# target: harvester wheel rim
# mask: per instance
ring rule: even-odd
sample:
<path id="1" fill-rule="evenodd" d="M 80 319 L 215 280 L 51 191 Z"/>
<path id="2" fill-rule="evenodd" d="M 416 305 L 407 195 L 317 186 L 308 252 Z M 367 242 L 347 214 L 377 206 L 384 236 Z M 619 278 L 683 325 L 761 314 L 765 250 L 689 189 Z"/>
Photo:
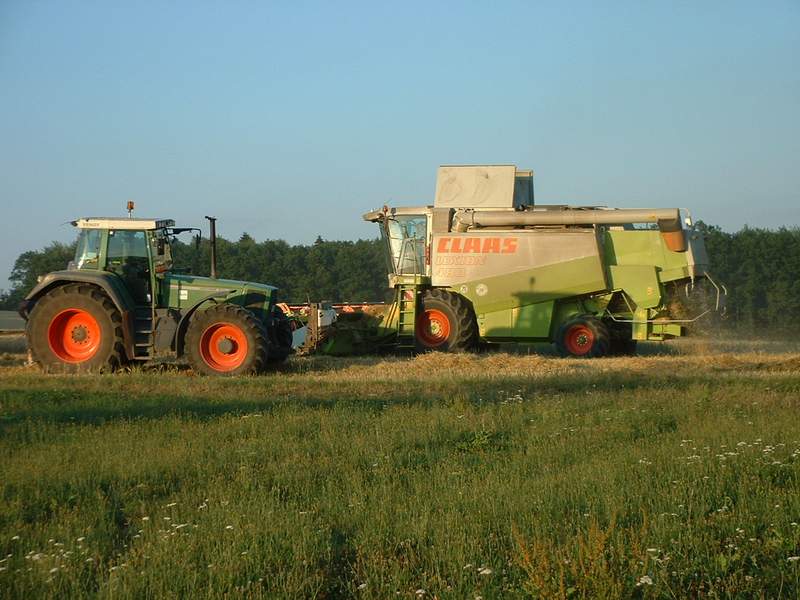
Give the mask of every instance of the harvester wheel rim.
<path id="1" fill-rule="evenodd" d="M 451 330 L 450 320 L 444 312 L 437 309 L 426 309 L 421 313 L 418 324 L 419 337 L 423 344 L 429 347 L 437 347 L 447 342 L 450 336 Z"/>
<path id="2" fill-rule="evenodd" d="M 242 365 L 248 356 L 248 342 L 245 332 L 237 326 L 229 323 L 214 323 L 203 331 L 200 340 L 200 354 L 208 366 L 217 371 L 224 372 L 233 371 Z"/>
<path id="3" fill-rule="evenodd" d="M 587 354 L 592 350 L 595 340 L 595 335 L 592 329 L 582 324 L 576 324 L 567 331 L 565 338 L 565 346 L 570 353 L 577 356 L 581 356 Z"/>
<path id="4" fill-rule="evenodd" d="M 51 320 L 48 326 L 48 341 L 51 351 L 61 360 L 68 363 L 80 363 L 88 360 L 96 354 L 102 341 L 102 330 L 95 317 L 85 310 L 74 308 L 68 308 L 57 313 Z"/>

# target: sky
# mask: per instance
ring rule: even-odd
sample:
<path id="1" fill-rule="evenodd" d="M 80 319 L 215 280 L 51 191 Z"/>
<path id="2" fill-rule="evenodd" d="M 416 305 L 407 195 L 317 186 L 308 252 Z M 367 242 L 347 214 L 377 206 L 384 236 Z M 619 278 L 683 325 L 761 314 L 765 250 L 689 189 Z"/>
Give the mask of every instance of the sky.
<path id="1" fill-rule="evenodd" d="M 535 170 L 536 202 L 625 207 L 688 207 L 694 216 L 727 229 L 800 225 L 800 1 L 749 2 L 406 2 L 88 1 L 0 0 L 0 289 L 20 252 L 43 247 L 53 240 L 71 241 L 76 233 L 66 222 L 81 216 L 123 215 L 127 199 L 136 201 L 136 216 L 173 218 L 181 225 L 205 226 L 204 214 L 218 217 L 218 234 L 235 240 L 245 231 L 258 240 L 279 238 L 294 243 L 376 237 L 376 226 L 362 222 L 361 214 L 386 203 L 399 206 L 432 203 L 439 164 L 512 164 Z"/>

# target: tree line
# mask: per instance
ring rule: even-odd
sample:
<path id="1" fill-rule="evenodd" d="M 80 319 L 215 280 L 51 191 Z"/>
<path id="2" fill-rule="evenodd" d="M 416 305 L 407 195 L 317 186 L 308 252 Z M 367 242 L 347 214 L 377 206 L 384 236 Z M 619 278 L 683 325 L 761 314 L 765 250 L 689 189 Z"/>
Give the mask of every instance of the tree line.
<path id="1" fill-rule="evenodd" d="M 281 300 L 296 303 L 323 300 L 338 302 L 380 301 L 386 299 L 387 277 L 383 243 L 379 240 L 329 241 L 319 238 L 311 245 L 293 245 L 281 240 L 257 241 L 245 233 L 237 242 L 219 238 L 217 242 L 218 270 L 221 277 L 268 283 L 279 287 Z M 788 323 L 800 319 L 800 228 L 782 228 L 775 230 L 746 228 L 732 234 L 701 223 L 711 261 L 711 273 L 728 287 L 728 320 L 731 325 L 755 331 L 766 329 L 779 330 Z M 13 311 L 25 295 L 35 284 L 39 275 L 63 268 L 73 257 L 74 245 L 55 242 L 42 249 L 24 252 L 17 258 L 10 277 L 12 288 L 0 294 L 0 308 Z M 209 275 L 210 249 L 207 239 L 198 246 L 177 242 L 173 247 L 175 265 L 187 267 L 196 275 Z"/>

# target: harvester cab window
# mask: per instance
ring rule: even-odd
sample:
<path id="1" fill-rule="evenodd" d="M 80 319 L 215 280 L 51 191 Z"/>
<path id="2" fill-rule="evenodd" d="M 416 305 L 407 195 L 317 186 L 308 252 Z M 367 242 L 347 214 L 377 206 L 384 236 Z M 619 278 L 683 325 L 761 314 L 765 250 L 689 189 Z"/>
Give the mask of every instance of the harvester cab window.
<path id="1" fill-rule="evenodd" d="M 403 215 L 388 219 L 386 229 L 392 262 L 396 274 L 405 275 L 417 275 L 425 273 L 425 246 L 427 238 L 427 217 L 423 215 Z"/>
<path id="2" fill-rule="evenodd" d="M 115 273 L 123 279 L 126 287 L 138 304 L 150 303 L 150 267 L 145 231 L 113 230 L 108 233 L 107 270 Z"/>
<path id="3" fill-rule="evenodd" d="M 100 251 L 101 237 L 101 231 L 94 229 L 82 229 L 77 240 L 75 257 L 73 262 L 74 268 L 81 269 L 97 269 Z"/>

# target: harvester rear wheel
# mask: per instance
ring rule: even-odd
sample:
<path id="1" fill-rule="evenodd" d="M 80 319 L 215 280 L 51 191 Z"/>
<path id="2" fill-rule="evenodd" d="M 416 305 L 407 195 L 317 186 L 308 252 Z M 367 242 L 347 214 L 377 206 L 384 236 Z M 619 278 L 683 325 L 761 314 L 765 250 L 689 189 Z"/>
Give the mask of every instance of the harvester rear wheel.
<path id="1" fill-rule="evenodd" d="M 585 358 L 601 357 L 609 354 L 611 341 L 608 329 L 603 322 L 592 316 L 580 316 L 568 320 L 560 326 L 555 341 L 556 349 L 562 357 L 571 356 Z"/>
<path id="2" fill-rule="evenodd" d="M 123 364 L 125 355 L 121 314 L 107 295 L 94 286 L 86 284 L 67 284 L 51 290 L 37 301 L 29 317 L 26 329 L 29 347 L 34 361 L 40 364 L 45 371 L 71 373 L 112 371 Z"/>
<path id="3" fill-rule="evenodd" d="M 263 324 L 252 313 L 240 306 L 224 302 L 198 313 L 191 320 L 186 336 L 186 353 L 190 364 L 195 371 L 202 374 L 227 376 L 258 373 L 266 366 L 268 352 L 267 332 Z"/>
<path id="4" fill-rule="evenodd" d="M 473 351 L 477 348 L 479 339 L 478 330 L 473 308 L 467 299 L 458 294 L 440 289 L 431 289 L 424 292 L 416 321 L 416 348 L 418 352 L 434 351 L 457 352 Z"/>

